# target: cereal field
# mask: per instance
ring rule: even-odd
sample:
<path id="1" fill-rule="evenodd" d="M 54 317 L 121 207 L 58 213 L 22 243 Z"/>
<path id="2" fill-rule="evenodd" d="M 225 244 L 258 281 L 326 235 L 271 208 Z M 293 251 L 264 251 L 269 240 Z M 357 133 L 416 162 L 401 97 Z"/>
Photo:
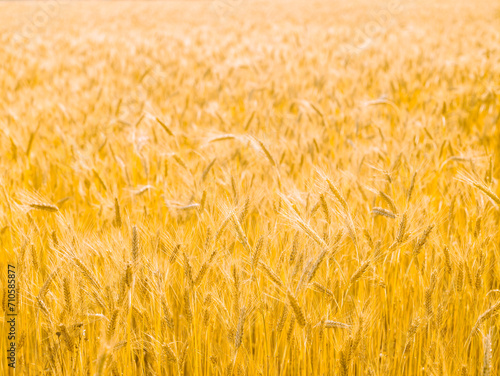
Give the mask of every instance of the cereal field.
<path id="1" fill-rule="evenodd" d="M 303 375 L 500 375 L 500 2 L 491 0 L 261 1 L 246 0 L 117 2 L 51 0 L 47 2 L 0 2 L 0 373 L 7 375 Z"/>

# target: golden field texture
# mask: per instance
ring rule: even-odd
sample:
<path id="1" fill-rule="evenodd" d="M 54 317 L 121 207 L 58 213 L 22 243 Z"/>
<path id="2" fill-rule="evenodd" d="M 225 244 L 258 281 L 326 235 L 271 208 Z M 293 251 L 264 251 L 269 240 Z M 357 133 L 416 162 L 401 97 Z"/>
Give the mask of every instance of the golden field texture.
<path id="1" fill-rule="evenodd" d="M 500 184 L 500 5 L 493 1 L 443 1 L 185 2 L 47 2 L 0 3 L 0 297 L 0 370 L 2 374 L 43 375 L 498 375 L 500 364 Z M 16 267 L 16 369 L 8 368 L 8 264 Z"/>

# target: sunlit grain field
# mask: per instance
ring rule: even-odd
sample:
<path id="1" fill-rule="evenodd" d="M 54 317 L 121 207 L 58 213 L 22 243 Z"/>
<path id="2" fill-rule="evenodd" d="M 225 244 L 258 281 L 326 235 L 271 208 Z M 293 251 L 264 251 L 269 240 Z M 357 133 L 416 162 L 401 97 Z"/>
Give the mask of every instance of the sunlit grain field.
<path id="1" fill-rule="evenodd" d="M 493 1 L 373 1 L 257 2 L 253 1 L 175 2 L 53 2 L 0 3 L 0 329 L 0 374 L 44 375 L 497 375 L 500 368 L 500 184 L 500 4 Z M 15 311 L 15 370 L 9 366 L 10 324 L 11 313 Z M 15 301 L 9 300 L 8 268 L 15 268 Z"/>

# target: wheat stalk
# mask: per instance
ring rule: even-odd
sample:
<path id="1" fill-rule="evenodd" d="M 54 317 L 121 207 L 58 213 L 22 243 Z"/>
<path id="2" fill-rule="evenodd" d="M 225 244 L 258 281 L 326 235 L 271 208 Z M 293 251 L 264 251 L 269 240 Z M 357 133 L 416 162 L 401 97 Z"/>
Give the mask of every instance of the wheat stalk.
<path id="1" fill-rule="evenodd" d="M 305 316 L 304 315 L 302 309 L 297 300 L 295 296 L 289 291 L 288 290 L 287 294 L 290 304 L 294 312 L 295 317 L 298 324 L 303 328 L 306 324 Z"/>
<path id="2" fill-rule="evenodd" d="M 374 207 L 371 212 L 375 215 L 383 216 L 394 219 L 395 217 L 396 219 L 396 215 L 395 213 L 383 208 L 378 207 Z"/>
<path id="3" fill-rule="evenodd" d="M 58 206 L 48 203 L 37 202 L 35 203 L 30 203 L 29 206 L 34 209 L 40 210 L 42 211 L 55 212 L 59 211 L 59 210 Z"/>

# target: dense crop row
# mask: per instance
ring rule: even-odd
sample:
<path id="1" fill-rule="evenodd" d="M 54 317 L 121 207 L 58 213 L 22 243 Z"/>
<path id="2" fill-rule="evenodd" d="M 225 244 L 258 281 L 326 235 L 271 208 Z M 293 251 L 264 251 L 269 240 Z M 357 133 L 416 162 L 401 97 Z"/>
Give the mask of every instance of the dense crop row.
<path id="1" fill-rule="evenodd" d="M 17 375 L 495 375 L 500 367 L 499 327 L 500 297 L 500 182 L 500 43 L 498 6 L 490 1 L 453 1 L 423 2 L 401 0 L 390 5 L 383 2 L 245 2 L 226 5 L 196 2 L 104 3 L 56 3 L 33 23 L 42 3 L 0 3 L 0 245 L 1 251 L 0 368 L 7 371 L 7 265 L 16 265 L 17 301 Z"/>

